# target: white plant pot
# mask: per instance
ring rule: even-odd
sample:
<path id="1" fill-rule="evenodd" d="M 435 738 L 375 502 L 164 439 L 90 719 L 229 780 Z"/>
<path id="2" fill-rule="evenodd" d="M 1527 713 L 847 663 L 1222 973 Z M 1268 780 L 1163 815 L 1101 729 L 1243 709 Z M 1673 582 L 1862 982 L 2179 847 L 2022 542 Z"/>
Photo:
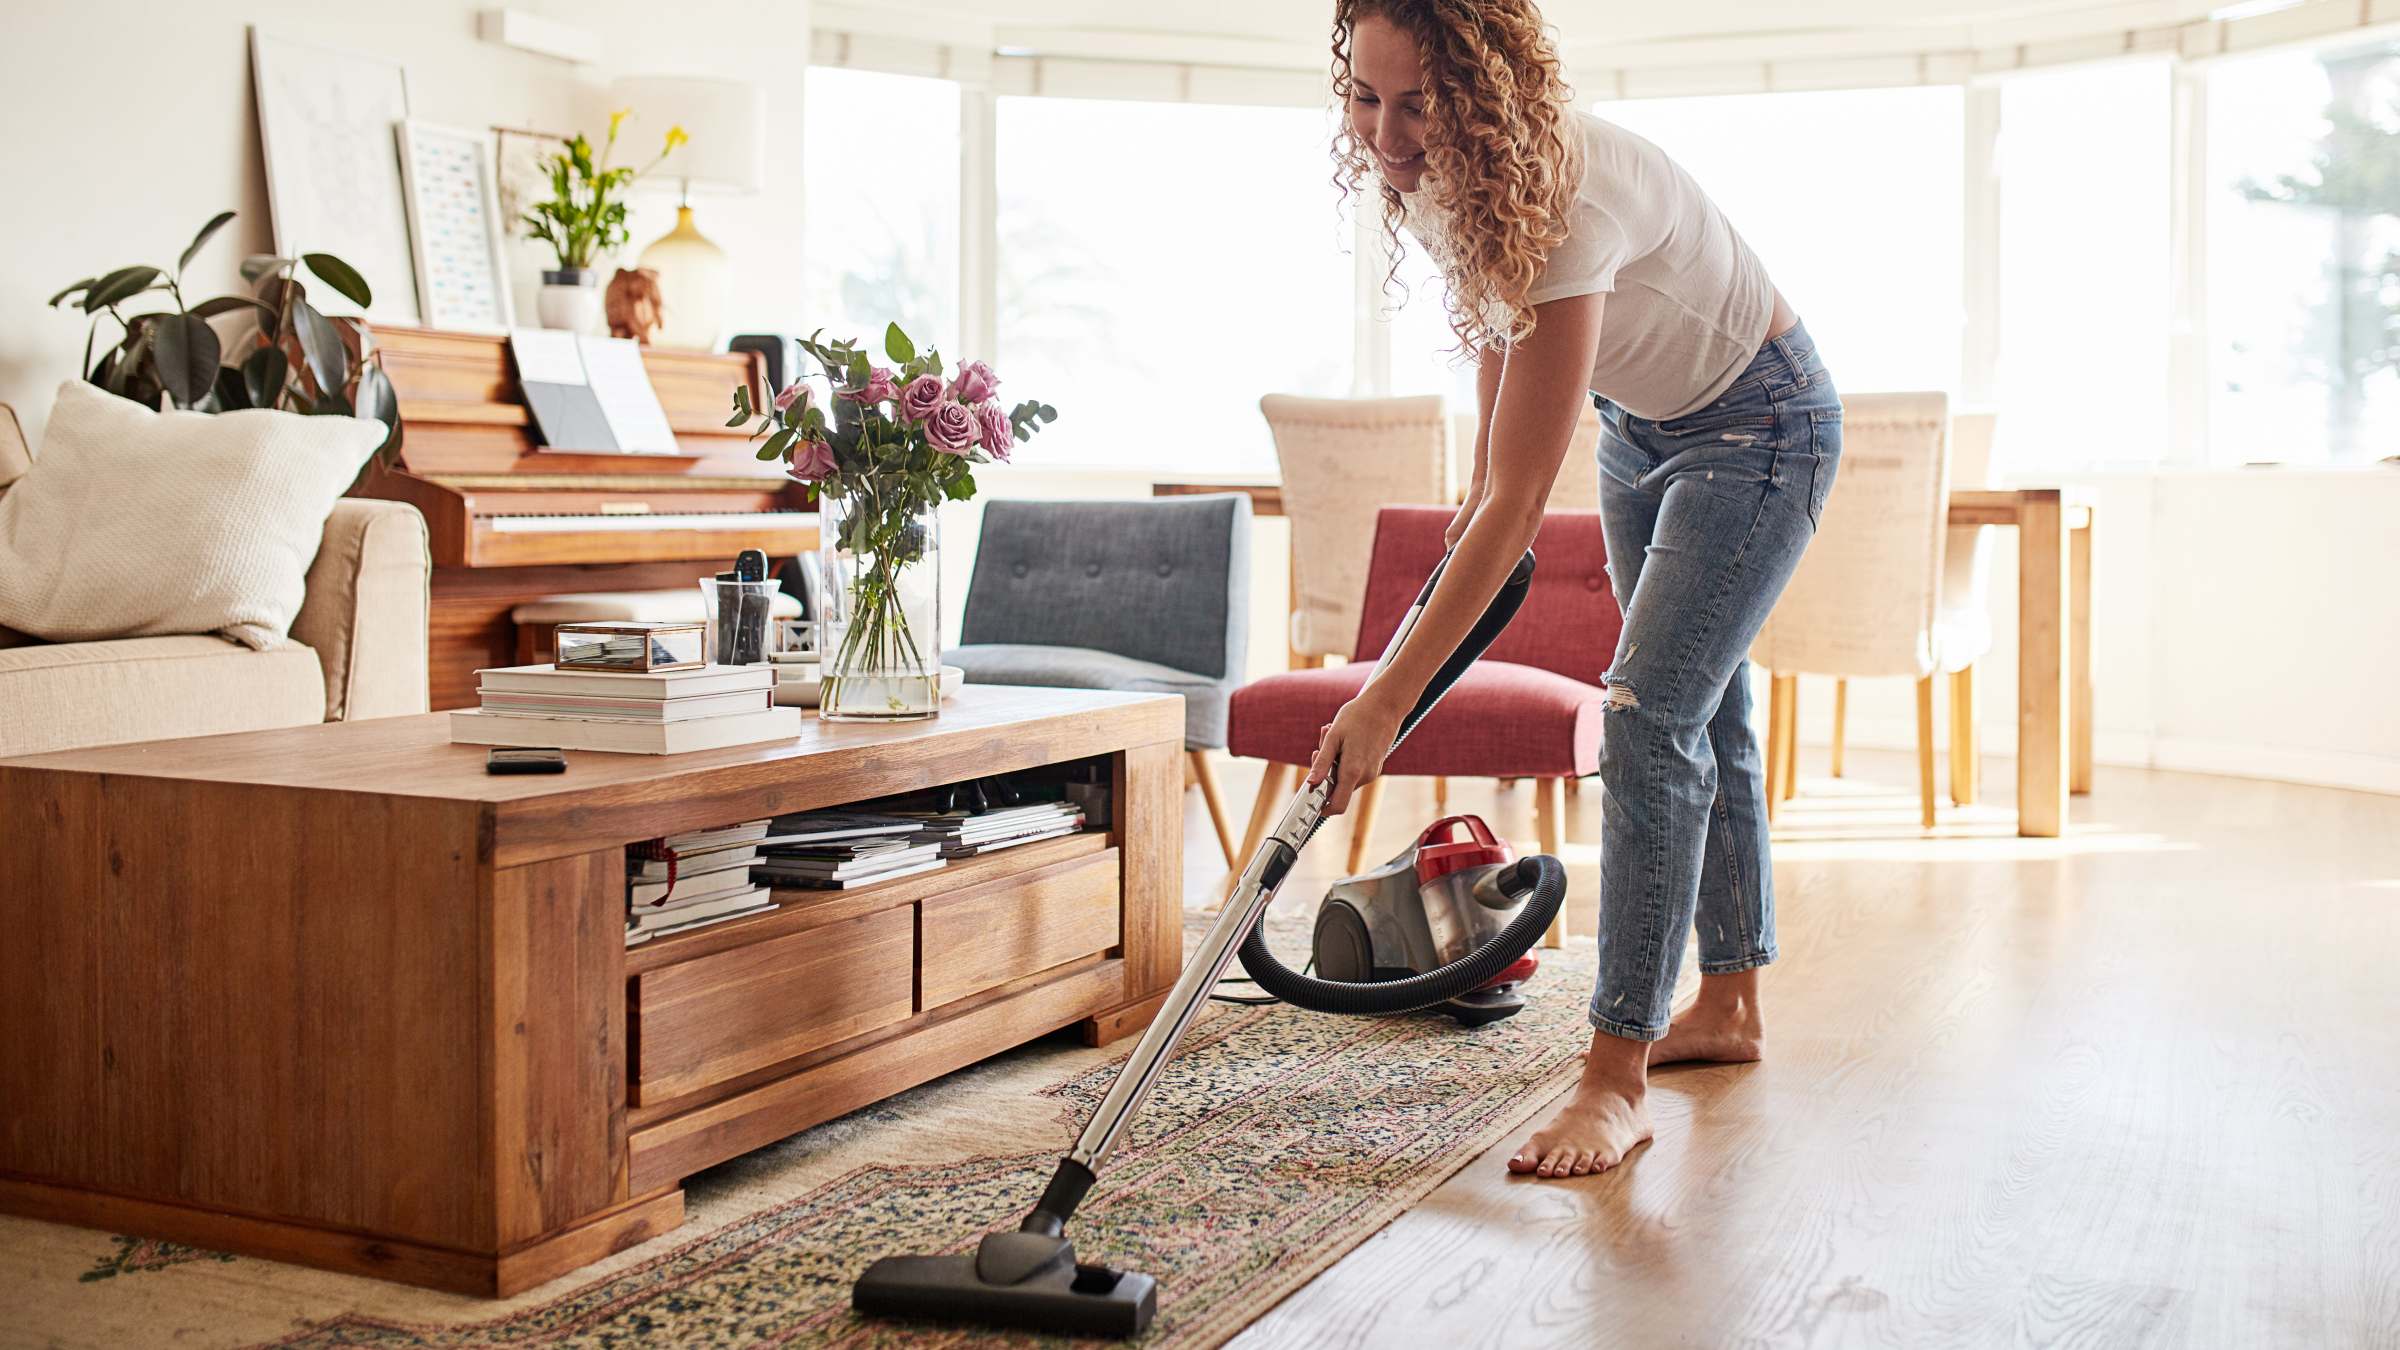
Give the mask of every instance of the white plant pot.
<path id="1" fill-rule="evenodd" d="M 543 327 L 582 333 L 597 333 L 603 310 L 603 297 L 599 285 L 599 275 L 596 269 L 568 269 L 542 272 L 543 283 L 537 296 L 537 311 Z"/>

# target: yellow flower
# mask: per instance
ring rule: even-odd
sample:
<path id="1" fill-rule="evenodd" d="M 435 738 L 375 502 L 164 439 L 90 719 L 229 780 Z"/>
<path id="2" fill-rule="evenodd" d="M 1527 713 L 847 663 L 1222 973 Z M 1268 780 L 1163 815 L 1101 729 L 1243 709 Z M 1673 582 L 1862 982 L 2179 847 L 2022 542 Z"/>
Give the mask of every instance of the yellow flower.
<path id="1" fill-rule="evenodd" d="M 609 119 L 608 138 L 612 142 L 617 136 L 622 123 L 631 115 L 633 109 L 625 108 L 612 112 Z"/>
<path id="2" fill-rule="evenodd" d="M 661 154 L 670 153 L 690 140 L 684 128 L 679 125 L 674 125 L 667 131 L 665 142 L 665 147 Z"/>

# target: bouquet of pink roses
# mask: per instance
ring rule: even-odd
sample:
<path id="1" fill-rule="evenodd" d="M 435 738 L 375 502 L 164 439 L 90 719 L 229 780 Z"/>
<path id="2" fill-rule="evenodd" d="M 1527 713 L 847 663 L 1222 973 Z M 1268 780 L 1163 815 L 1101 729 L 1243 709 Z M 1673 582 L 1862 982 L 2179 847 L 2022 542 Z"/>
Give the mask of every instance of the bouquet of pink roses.
<path id="1" fill-rule="evenodd" d="M 938 681 L 930 635 L 921 643 L 916 630 L 939 624 L 938 615 L 910 617 L 908 570 L 926 556 L 933 512 L 942 502 L 973 497 L 975 465 L 1009 459 L 1011 449 L 1057 417 L 1054 407 L 1030 399 L 1005 412 L 995 398 L 999 380 L 983 362 L 966 362 L 952 375 L 932 348 L 920 353 L 896 322 L 887 328 L 884 350 L 894 366 L 877 365 L 853 341 L 823 343 L 820 334 L 799 344 L 825 369 L 828 397 L 821 404 L 808 384 L 797 378 L 765 407 L 753 407 L 747 386 L 736 386 L 729 428 L 753 422 L 760 460 L 784 460 L 792 477 L 815 485 L 823 507 L 827 560 L 839 559 L 842 593 L 830 597 L 841 628 L 837 637 L 822 627 L 826 707 L 834 707 L 837 681 L 853 674 Z"/>

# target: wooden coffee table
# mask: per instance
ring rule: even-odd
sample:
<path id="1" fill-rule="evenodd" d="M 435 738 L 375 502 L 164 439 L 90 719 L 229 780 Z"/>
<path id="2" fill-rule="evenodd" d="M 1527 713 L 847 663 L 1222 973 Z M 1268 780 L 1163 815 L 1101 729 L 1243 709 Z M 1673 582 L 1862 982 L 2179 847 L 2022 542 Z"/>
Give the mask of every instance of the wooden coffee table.
<path id="1" fill-rule="evenodd" d="M 1096 1044 L 1144 1026 L 1180 968 L 1182 702 L 1171 697 L 968 685 L 935 721 L 884 727 L 809 723 L 799 740 L 670 757 L 574 753 L 563 777 L 488 777 L 482 748 L 449 745 L 444 713 L 0 759 L 0 1210 L 469 1292 L 517 1292 L 680 1224 L 684 1176 L 1043 1034 L 1078 1023 Z M 779 892 L 776 911 L 624 948 L 625 845 L 646 838 L 1095 756 L 1111 766 L 1114 824 L 853 892 Z"/>

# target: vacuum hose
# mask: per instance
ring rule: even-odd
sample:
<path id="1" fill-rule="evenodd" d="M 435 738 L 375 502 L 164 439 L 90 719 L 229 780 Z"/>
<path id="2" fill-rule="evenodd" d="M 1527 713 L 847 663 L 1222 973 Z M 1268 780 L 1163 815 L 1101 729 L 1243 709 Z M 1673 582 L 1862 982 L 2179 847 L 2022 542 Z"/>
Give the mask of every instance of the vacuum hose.
<path id="1" fill-rule="evenodd" d="M 1545 854 L 1522 859 L 1501 875 L 1501 886 L 1512 894 L 1532 893 L 1516 917 L 1488 942 L 1455 961 L 1434 970 L 1390 982 L 1356 983 L 1320 980 L 1289 969 L 1268 950 L 1258 924 L 1254 926 L 1238 952 L 1242 965 L 1262 992 L 1311 1011 L 1349 1015 L 1390 1015 L 1434 1007 L 1484 986 L 1531 949 L 1550 927 L 1565 897 L 1567 876 L 1562 862 Z"/>

